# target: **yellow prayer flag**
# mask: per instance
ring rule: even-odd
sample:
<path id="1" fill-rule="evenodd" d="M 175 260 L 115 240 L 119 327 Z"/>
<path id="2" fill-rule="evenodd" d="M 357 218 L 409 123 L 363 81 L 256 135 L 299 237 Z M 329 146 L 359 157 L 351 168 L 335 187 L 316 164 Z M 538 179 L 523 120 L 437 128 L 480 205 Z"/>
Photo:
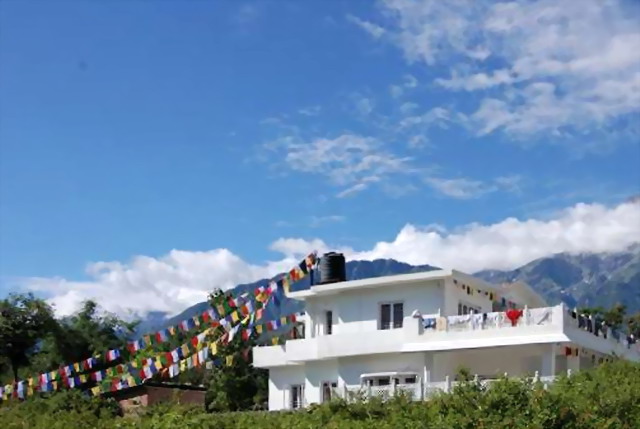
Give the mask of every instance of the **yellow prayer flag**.
<path id="1" fill-rule="evenodd" d="M 282 316 L 280 319 L 280 321 L 282 325 L 286 325 L 288 322 L 287 318 L 286 316 Z"/>
<path id="2" fill-rule="evenodd" d="M 27 396 L 32 396 L 34 392 L 32 386 L 28 386 L 27 391 Z"/>
<path id="3" fill-rule="evenodd" d="M 181 362 L 180 360 L 180 368 L 181 372 L 186 371 L 187 367 L 187 363 L 186 360 L 182 360 Z"/>
<path id="4" fill-rule="evenodd" d="M 278 345 L 278 337 L 272 337 L 272 344 L 274 345 Z"/>
<path id="5" fill-rule="evenodd" d="M 33 377 L 32 377 L 28 379 L 28 386 L 33 386 L 34 382 L 34 381 Z"/>
<path id="6" fill-rule="evenodd" d="M 237 311 L 235 311 L 231 313 L 231 317 L 233 321 L 234 322 L 238 322 L 240 319 Z"/>
<path id="7" fill-rule="evenodd" d="M 101 393 L 100 387 L 98 386 L 94 386 L 96 387 L 91 388 L 91 391 L 94 396 L 99 396 Z"/>
<path id="8" fill-rule="evenodd" d="M 187 344 L 183 344 L 181 347 L 181 350 L 183 354 L 183 356 L 185 356 L 189 354 L 189 348 Z"/>
<path id="9" fill-rule="evenodd" d="M 262 334 L 263 330 L 263 325 L 260 324 L 255 326 L 255 329 L 258 334 Z"/>
<path id="10" fill-rule="evenodd" d="M 135 378 L 131 376 L 128 376 L 127 381 L 129 386 L 136 386 L 137 384 Z"/>
<path id="11" fill-rule="evenodd" d="M 226 365 L 228 366 L 232 366 L 233 364 L 233 355 L 229 355 L 227 356 L 226 357 Z"/>
<path id="12" fill-rule="evenodd" d="M 158 360 L 159 361 L 155 361 L 154 366 L 155 364 L 156 369 L 160 370 L 160 369 L 164 368 L 163 367 L 162 363 Z"/>
<path id="13" fill-rule="evenodd" d="M 211 343 L 209 349 L 210 347 L 210 354 L 212 355 L 216 355 L 217 353 L 217 343 L 213 342 L 215 343 Z"/>
<path id="14" fill-rule="evenodd" d="M 51 380 L 53 380 L 57 378 L 57 373 L 56 371 L 52 371 L 49 373 Z"/>
<path id="15" fill-rule="evenodd" d="M 75 372 L 80 372 L 80 368 L 79 363 L 77 363 L 77 362 L 73 364 L 73 369 L 74 367 Z"/>
<path id="16" fill-rule="evenodd" d="M 53 390 L 57 390 L 58 388 L 58 383 L 57 381 L 53 381 L 52 384 Z"/>
<path id="17" fill-rule="evenodd" d="M 79 377 L 79 378 L 81 382 L 82 383 L 86 383 L 87 381 L 87 376 L 85 374 L 81 374 Z"/>

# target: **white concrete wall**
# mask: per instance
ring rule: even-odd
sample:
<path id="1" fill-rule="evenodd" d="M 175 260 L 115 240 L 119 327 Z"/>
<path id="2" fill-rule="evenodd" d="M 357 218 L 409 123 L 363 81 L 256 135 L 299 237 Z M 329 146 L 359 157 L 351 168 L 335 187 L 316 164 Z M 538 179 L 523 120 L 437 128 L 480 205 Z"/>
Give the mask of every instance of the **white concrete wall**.
<path id="1" fill-rule="evenodd" d="M 339 373 L 337 360 L 331 360 L 329 361 L 316 361 L 305 365 L 306 384 L 305 387 L 305 400 L 306 404 L 317 403 L 322 403 L 322 382 L 335 382 L 339 384 Z"/>
<path id="2" fill-rule="evenodd" d="M 537 371 L 542 371 L 542 358 L 545 353 L 550 353 L 549 345 L 530 345 L 526 346 L 501 347 L 460 351 L 442 352 L 434 352 L 434 363 L 431 375 L 431 381 L 444 381 L 447 374 L 453 379 L 460 367 L 468 369 L 471 373 L 491 378 L 502 375 L 506 372 L 511 376 L 521 376 L 532 375 Z"/>
<path id="3" fill-rule="evenodd" d="M 493 312 L 492 302 L 487 295 L 477 293 L 477 288 L 470 284 L 473 294 L 467 294 L 459 286 L 465 282 L 458 281 L 458 285 L 453 284 L 453 279 L 447 279 L 447 291 L 446 295 L 447 299 L 446 306 L 447 316 L 456 315 L 458 314 L 458 303 L 462 303 L 468 305 L 481 309 L 480 313 Z"/>
<path id="4" fill-rule="evenodd" d="M 384 372 L 413 372 L 422 377 L 425 362 L 424 353 L 400 353 L 392 354 L 344 358 L 340 358 L 338 368 L 341 385 L 354 386 L 359 386 L 361 382 L 360 376 L 367 373 Z"/>
<path id="5" fill-rule="evenodd" d="M 290 386 L 297 384 L 304 385 L 306 384 L 305 373 L 305 368 L 302 366 L 291 366 L 287 367 L 270 368 L 269 372 L 269 403 L 268 405 L 270 410 L 288 409 L 290 401 L 289 392 Z"/>
<path id="6" fill-rule="evenodd" d="M 322 297 L 309 298 L 306 303 L 306 309 L 313 321 L 307 338 L 323 335 L 326 330 L 324 326 L 325 320 L 325 311 L 329 310 L 333 311 L 333 335 L 376 331 L 378 328 L 379 308 L 380 303 L 402 301 L 404 305 L 404 316 L 410 315 L 414 310 L 418 310 L 425 314 L 436 313 L 440 310 L 444 312 L 444 283 L 441 279 L 396 287 L 373 289 L 366 289 L 354 291 L 346 291 L 339 294 Z"/>

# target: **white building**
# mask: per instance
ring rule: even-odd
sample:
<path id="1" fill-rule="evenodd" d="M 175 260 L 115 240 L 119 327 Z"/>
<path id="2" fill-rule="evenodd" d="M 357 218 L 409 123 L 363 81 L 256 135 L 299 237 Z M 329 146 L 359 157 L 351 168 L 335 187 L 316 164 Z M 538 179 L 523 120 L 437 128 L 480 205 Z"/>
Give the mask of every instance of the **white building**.
<path id="1" fill-rule="evenodd" d="M 305 338 L 287 341 L 285 345 L 254 348 L 254 366 L 269 369 L 269 410 L 296 408 L 326 401 L 333 395 L 348 395 L 350 391 L 387 395 L 401 389 L 421 400 L 438 390 L 449 391 L 459 368 L 464 367 L 487 383 L 505 374 L 516 377 L 535 376 L 546 382 L 558 374 L 590 367 L 613 355 L 640 361 L 637 344 L 628 345 L 625 339 L 615 340 L 609 331 L 608 339 L 578 326 L 578 321 L 564 305 L 548 307 L 544 300 L 525 284 L 519 283 L 499 287 L 457 271 L 438 270 L 429 272 L 383 277 L 313 286 L 309 289 L 290 293 L 288 297 L 305 301 Z M 508 313 L 515 321 L 508 320 L 506 312 L 493 312 L 495 305 L 491 298 L 510 302 L 518 309 L 523 309 L 522 316 L 517 318 L 518 312 Z"/>

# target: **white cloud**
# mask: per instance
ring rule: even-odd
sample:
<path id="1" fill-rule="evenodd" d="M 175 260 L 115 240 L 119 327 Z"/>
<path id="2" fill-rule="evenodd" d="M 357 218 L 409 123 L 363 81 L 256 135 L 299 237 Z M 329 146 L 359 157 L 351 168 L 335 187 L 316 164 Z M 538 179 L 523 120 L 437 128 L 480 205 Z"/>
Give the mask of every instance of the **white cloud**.
<path id="1" fill-rule="evenodd" d="M 469 224 L 450 232 L 442 227 L 405 225 L 394 240 L 377 242 L 370 250 L 357 250 L 341 246 L 331 246 L 320 239 L 282 238 L 271 244 L 270 249 L 283 255 L 279 260 L 255 264 L 249 263 L 225 248 L 202 252 L 173 250 L 161 258 L 138 256 L 128 263 L 114 262 L 101 262 L 90 264 L 87 270 L 89 281 L 75 281 L 62 278 L 25 278 L 21 283 L 23 288 L 49 295 L 59 314 L 71 314 L 84 299 L 96 299 L 105 310 L 114 312 L 122 316 L 134 315 L 143 316 L 151 311 L 162 311 L 174 314 L 195 303 L 203 300 L 214 287 L 228 288 L 274 275 L 287 269 L 310 251 L 338 250 L 346 254 L 349 259 L 361 259 L 392 258 L 412 264 L 429 264 L 446 268 L 456 268 L 470 273 L 485 269 L 513 269 L 534 259 L 560 252 L 598 252 L 619 251 L 640 240 L 640 200 L 612 207 L 596 204 L 578 204 L 562 211 L 550 218 L 521 220 L 510 217 L 494 224 Z"/>
<path id="2" fill-rule="evenodd" d="M 545 220 L 534 219 L 522 220 L 510 218 L 491 225 L 470 224 L 456 231 L 447 233 L 406 225 L 392 242 L 378 242 L 371 251 L 351 253 L 350 258 L 359 259 L 392 258 L 413 264 L 430 264 L 446 268 L 457 268 L 471 273 L 484 269 L 513 269 L 535 259 L 561 252 L 600 252 L 619 251 L 640 240 L 640 202 L 622 204 L 612 208 L 597 204 L 578 204 L 559 213 L 555 217 Z"/>
<path id="3" fill-rule="evenodd" d="M 268 143 L 268 148 L 284 150 L 284 158 L 289 168 L 296 171 L 326 176 L 334 185 L 345 187 L 338 196 L 343 197 L 366 189 L 370 184 L 384 180 L 389 180 L 393 177 L 411 174 L 415 171 L 410 165 L 411 157 L 399 157 L 388 151 L 382 143 L 376 139 L 353 134 L 344 134 L 332 139 L 320 138 L 307 142 L 289 138 L 275 142 Z"/>
<path id="4" fill-rule="evenodd" d="M 321 106 L 317 105 L 313 106 L 311 106 L 304 108 L 298 110 L 298 113 L 305 116 L 317 116 L 321 111 Z"/>
<path id="5" fill-rule="evenodd" d="M 376 38 L 387 40 L 401 48 L 410 63 L 440 64 L 450 68 L 449 77 L 439 77 L 434 82 L 447 90 L 481 91 L 479 105 L 470 107 L 463 113 L 470 118 L 469 123 L 480 135 L 500 131 L 516 137 L 525 137 L 540 133 L 585 132 L 602 128 L 640 109 L 640 8 L 625 0 L 535 1 L 520 0 L 504 2 L 465 0 L 450 1 L 428 0 L 385 0 L 380 3 L 384 9 L 385 31 L 377 33 Z"/>
<path id="6" fill-rule="evenodd" d="M 445 126 L 447 122 L 452 120 L 450 113 L 447 109 L 440 107 L 435 107 L 423 114 L 418 116 L 408 116 L 402 119 L 398 125 L 400 129 L 405 129 L 418 126 L 427 127 L 431 126 L 433 124 L 441 126 Z"/>
<path id="7" fill-rule="evenodd" d="M 327 224 L 338 223 L 342 223 L 346 221 L 346 217 L 342 215 L 328 215 L 324 216 L 312 216 L 310 222 L 310 226 L 313 228 L 319 227 Z"/>
<path id="8" fill-rule="evenodd" d="M 477 198 L 493 190 L 493 188 L 480 181 L 463 178 L 447 179 L 432 177 L 426 179 L 426 182 L 436 190 L 441 193 L 447 196 L 460 199 L 466 199 Z"/>
<path id="9" fill-rule="evenodd" d="M 495 178 L 492 182 L 487 182 L 465 178 L 449 178 L 429 177 L 425 179 L 426 183 L 442 194 L 452 198 L 463 199 L 471 199 L 478 198 L 486 194 L 501 190 L 514 193 L 520 193 L 520 189 L 521 177 L 515 176 L 504 176 Z"/>
<path id="10" fill-rule="evenodd" d="M 347 15 L 347 20 L 353 23 L 368 33 L 373 37 L 377 39 L 381 37 L 385 34 L 385 30 L 381 27 L 377 25 L 367 21 L 365 21 L 355 16 L 351 15 Z"/>
<path id="11" fill-rule="evenodd" d="M 365 97 L 361 97 L 356 100 L 355 106 L 358 113 L 363 116 L 367 116 L 373 112 L 375 105 L 374 101 L 372 99 Z"/>
<path id="12" fill-rule="evenodd" d="M 407 115 L 411 113 L 419 107 L 420 106 L 416 103 L 410 102 L 406 102 L 401 105 L 399 109 L 402 114 Z"/>

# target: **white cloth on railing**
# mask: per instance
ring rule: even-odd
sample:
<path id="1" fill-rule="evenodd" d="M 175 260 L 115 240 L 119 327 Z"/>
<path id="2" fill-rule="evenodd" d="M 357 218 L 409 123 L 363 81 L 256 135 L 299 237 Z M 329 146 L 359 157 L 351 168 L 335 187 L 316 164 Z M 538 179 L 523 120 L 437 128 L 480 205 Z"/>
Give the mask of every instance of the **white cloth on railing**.
<path id="1" fill-rule="evenodd" d="M 472 329 L 476 330 L 477 329 L 482 329 L 483 323 L 483 314 L 472 314 L 471 317 L 470 321 Z"/>
<path id="2" fill-rule="evenodd" d="M 549 323 L 551 320 L 552 312 L 552 308 L 538 308 L 534 309 L 529 309 L 529 324 L 534 325 L 540 325 Z"/>
<path id="3" fill-rule="evenodd" d="M 484 324 L 485 328 L 495 328 L 499 327 L 503 318 L 503 313 L 499 312 L 492 312 L 490 313 L 486 313 L 486 317 L 485 322 Z"/>
<path id="4" fill-rule="evenodd" d="M 458 316 L 448 316 L 447 321 L 449 330 L 453 330 L 462 329 L 469 325 L 471 319 L 471 315 L 460 315 Z"/>

